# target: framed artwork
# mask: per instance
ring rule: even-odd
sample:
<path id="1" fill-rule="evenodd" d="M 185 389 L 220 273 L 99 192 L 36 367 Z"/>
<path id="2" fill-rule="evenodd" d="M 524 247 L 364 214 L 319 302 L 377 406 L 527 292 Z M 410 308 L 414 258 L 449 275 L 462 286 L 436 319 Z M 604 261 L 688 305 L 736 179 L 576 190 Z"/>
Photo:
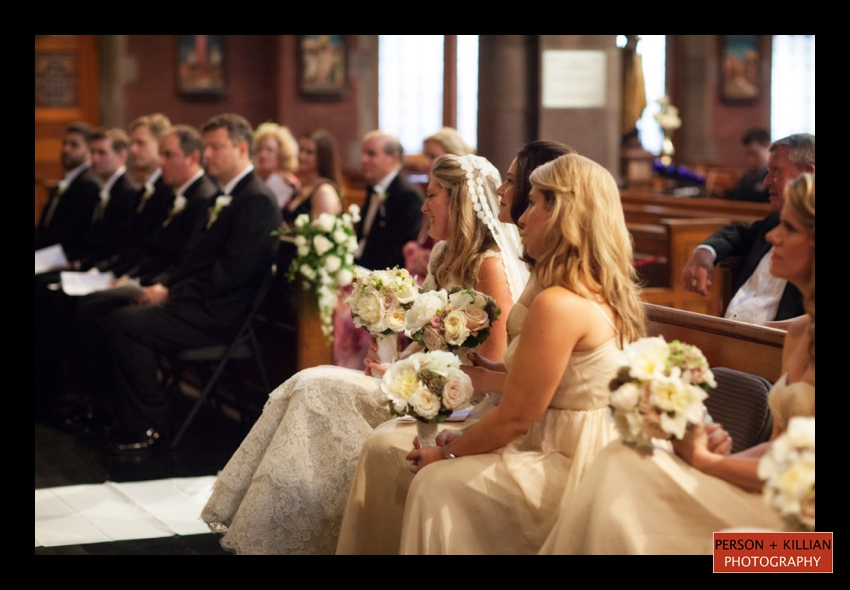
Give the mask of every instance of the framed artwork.
<path id="1" fill-rule="evenodd" d="M 347 51 L 344 35 L 298 35 L 297 39 L 298 49 L 298 85 L 299 91 L 303 96 L 321 98 L 340 98 L 344 96 L 347 84 Z"/>
<path id="2" fill-rule="evenodd" d="M 185 97 L 223 97 L 226 90 L 224 71 L 225 51 L 223 35 L 178 35 L 177 57 L 178 61 L 178 93 Z"/>
<path id="3" fill-rule="evenodd" d="M 724 102 L 737 103 L 751 102 L 760 98 L 762 91 L 760 40 L 760 35 L 721 35 L 720 40 L 720 90 L 721 98 Z"/>

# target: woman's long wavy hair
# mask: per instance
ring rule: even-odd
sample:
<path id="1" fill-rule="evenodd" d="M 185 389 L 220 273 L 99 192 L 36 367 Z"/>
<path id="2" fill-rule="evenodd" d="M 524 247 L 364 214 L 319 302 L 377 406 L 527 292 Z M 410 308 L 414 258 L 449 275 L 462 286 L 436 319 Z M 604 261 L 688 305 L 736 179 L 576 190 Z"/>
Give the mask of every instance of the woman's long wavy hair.
<path id="1" fill-rule="evenodd" d="M 485 224 L 479 220 L 468 192 L 466 171 L 461 167 L 461 157 L 455 155 L 447 154 L 436 159 L 431 170 L 431 179 L 447 191 L 449 206 L 449 235 L 442 259 L 436 261 L 434 275 L 438 284 L 442 287 L 461 286 L 469 289 L 475 285 L 479 269 L 487 250 L 498 250 L 495 240 Z M 482 177 L 484 181 L 482 188 L 489 203 L 499 203 L 495 192 L 501 181 L 497 171 L 493 170 L 493 175 L 475 173 Z"/>
<path id="2" fill-rule="evenodd" d="M 801 223 L 814 243 L 815 237 L 815 179 L 813 174 L 803 173 L 788 183 L 785 189 L 785 201 L 789 206 Z M 810 286 L 804 294 L 804 309 L 810 317 L 810 357 L 814 362 L 815 354 L 815 272 L 815 254 L 813 250 L 812 255 L 812 270 Z"/>
<path id="3" fill-rule="evenodd" d="M 537 168 L 531 175 L 532 187 L 541 191 L 550 214 L 546 229 L 547 249 L 537 260 L 534 269 L 539 284 L 545 288 L 556 284 L 587 298 L 601 297 L 615 311 L 621 346 L 645 335 L 645 315 L 637 284 L 637 277 L 633 264 L 633 251 L 631 239 L 626 227 L 618 188 L 611 174 L 601 166 L 587 158 L 576 154 L 567 154 Z"/>

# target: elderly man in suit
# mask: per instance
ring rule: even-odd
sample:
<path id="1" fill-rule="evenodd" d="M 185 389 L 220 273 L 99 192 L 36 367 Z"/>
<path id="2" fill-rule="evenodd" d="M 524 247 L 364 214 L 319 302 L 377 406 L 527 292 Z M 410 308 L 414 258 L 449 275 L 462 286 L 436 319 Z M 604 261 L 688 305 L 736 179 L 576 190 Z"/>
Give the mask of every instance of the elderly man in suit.
<path id="1" fill-rule="evenodd" d="M 403 149 L 396 136 L 377 130 L 366 134 L 362 142 L 361 169 L 369 187 L 362 214 L 363 220 L 358 229 L 359 248 L 355 259 L 358 264 L 372 270 L 379 270 L 396 266 L 404 267 L 403 247 L 408 242 L 417 238 L 421 226 L 423 197 L 420 189 L 408 181 L 401 172 Z"/>
<path id="2" fill-rule="evenodd" d="M 181 261 L 172 271 L 166 284 L 159 283 L 146 287 L 138 305 L 121 308 L 109 314 L 103 323 L 110 361 L 102 370 L 116 369 L 120 417 L 119 430 L 110 442 L 110 449 L 119 453 L 144 451 L 165 444 L 169 422 L 167 398 L 157 379 L 158 355 L 173 353 L 182 349 L 221 344 L 234 336 L 249 310 L 256 292 L 275 260 L 279 239 L 270 233 L 281 225 L 281 214 L 273 195 L 251 165 L 253 129 L 240 115 L 224 114 L 211 118 L 202 129 L 207 173 L 218 181 L 224 189 L 209 208 L 206 222 Z"/>
<path id="3" fill-rule="evenodd" d="M 788 320 L 803 314 L 802 297 L 798 289 L 788 282 L 771 276 L 769 270 L 771 245 L 766 240 L 767 233 L 779 224 L 779 214 L 784 204 L 784 190 L 787 183 L 801 173 L 815 173 L 815 135 L 796 134 L 776 141 L 770 146 L 764 186 L 768 189 L 772 211 L 766 218 L 748 225 L 730 225 L 716 232 L 695 249 L 683 272 L 683 286 L 686 290 L 706 294 L 711 285 L 715 264 L 731 256 L 744 256 L 745 262 L 733 288 L 734 295 L 726 312 L 726 318 L 758 324 Z"/>

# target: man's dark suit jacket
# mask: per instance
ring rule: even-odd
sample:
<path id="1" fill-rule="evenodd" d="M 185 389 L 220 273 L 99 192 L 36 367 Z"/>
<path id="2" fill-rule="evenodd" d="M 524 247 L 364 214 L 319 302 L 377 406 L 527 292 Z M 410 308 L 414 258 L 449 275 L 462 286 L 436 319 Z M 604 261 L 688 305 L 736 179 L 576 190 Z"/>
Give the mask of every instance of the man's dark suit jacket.
<path id="1" fill-rule="evenodd" d="M 102 215 L 94 223 L 83 248 L 83 254 L 80 259 L 81 265 L 80 270 L 86 271 L 99 261 L 110 258 L 128 243 L 130 226 L 139 203 L 141 195 L 139 188 L 129 177 L 126 172 L 116 180 L 110 190 L 110 196 Z M 102 205 L 98 204 L 96 210 Z"/>
<path id="2" fill-rule="evenodd" d="M 207 175 L 203 175 L 185 190 L 183 196 L 187 200 L 183 210 L 173 215 L 166 215 L 165 219 L 159 224 L 145 241 L 139 255 L 133 259 L 124 259 L 113 269 L 116 275 L 125 274 L 139 278 L 142 284 L 167 283 L 169 269 L 179 263 L 192 239 L 203 229 L 207 219 L 207 211 L 213 200 L 220 191 L 217 184 Z"/>
<path id="3" fill-rule="evenodd" d="M 168 280 L 169 296 L 165 305 L 179 308 L 186 321 L 197 326 L 209 326 L 211 332 L 227 336 L 240 325 L 249 309 L 262 279 L 276 258 L 279 239 L 270 233 L 281 225 L 281 213 L 274 197 L 260 177 L 253 170 L 233 188 L 231 205 L 223 208 L 209 228 L 205 226 L 188 247 L 182 261 L 173 269 Z M 212 212 L 216 199 L 212 199 L 208 210 Z"/>
<path id="4" fill-rule="evenodd" d="M 779 224 L 779 212 L 773 212 L 765 218 L 748 225 L 730 225 L 723 228 L 705 240 L 703 244 L 710 246 L 716 251 L 717 257 L 715 262 L 719 263 L 731 256 L 739 256 L 744 257 L 745 261 L 733 285 L 733 295 L 750 278 L 761 260 L 770 249 L 771 245 L 766 239 L 766 234 Z M 781 297 L 775 320 L 782 320 L 804 315 L 801 292 L 793 285 L 788 283 Z"/>
<path id="5" fill-rule="evenodd" d="M 421 226 L 423 197 L 419 188 L 407 180 L 400 170 L 396 177 L 388 187 L 386 200 L 383 207 L 379 207 L 370 231 L 362 256 L 355 262 L 371 270 L 380 270 L 397 266 L 404 269 L 405 262 L 402 249 L 406 243 L 417 239 Z M 360 215 L 362 219 L 357 234 L 358 240 L 362 238 L 363 228 L 372 198 L 376 198 L 371 186 Z"/>
<path id="6" fill-rule="evenodd" d="M 79 259 L 86 234 L 91 229 L 93 212 L 99 200 L 100 183 L 89 167 L 78 174 L 61 195 L 58 194 L 58 189 L 52 193 L 51 197 L 42 212 L 41 218 L 35 232 L 35 250 L 56 244 L 61 244 L 69 260 Z M 47 223 L 47 215 L 55 200 L 56 205 L 50 220 Z"/>

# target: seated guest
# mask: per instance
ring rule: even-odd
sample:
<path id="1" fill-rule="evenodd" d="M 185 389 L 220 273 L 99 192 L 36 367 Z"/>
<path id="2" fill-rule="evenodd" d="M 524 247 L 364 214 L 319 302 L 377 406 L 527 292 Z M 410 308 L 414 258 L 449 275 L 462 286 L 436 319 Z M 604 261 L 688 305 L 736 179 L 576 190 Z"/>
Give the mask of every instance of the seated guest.
<path id="1" fill-rule="evenodd" d="M 90 147 L 93 130 L 87 123 L 78 122 L 68 125 L 63 139 L 60 160 L 66 174 L 48 200 L 35 231 L 35 249 L 37 250 L 56 244 L 61 244 L 69 260 L 73 260 L 80 256 L 80 248 L 85 234 L 91 228 L 94 209 L 99 200 L 100 182 L 91 170 Z"/>
<path id="2" fill-rule="evenodd" d="M 725 318 L 758 324 L 794 318 L 803 314 L 802 295 L 793 284 L 783 279 L 772 277 L 769 272 L 771 245 L 766 238 L 767 233 L 779 224 L 779 213 L 784 203 L 784 190 L 786 183 L 803 172 L 815 173 L 815 136 L 806 134 L 797 134 L 778 140 L 770 146 L 768 164 L 768 172 L 763 184 L 769 189 L 772 213 L 762 220 L 746 225 L 729 225 L 718 231 L 697 247 L 683 270 L 683 289 L 705 295 L 712 284 L 715 264 L 735 255 L 745 257 L 745 261 L 733 286 L 734 295 L 726 311 Z"/>
<path id="3" fill-rule="evenodd" d="M 741 143 L 745 149 L 745 161 L 748 168 L 737 184 L 729 193 L 727 198 L 734 200 L 769 203 L 769 193 L 763 182 L 768 173 L 767 164 L 769 155 L 770 137 L 766 129 L 754 128 L 747 131 L 741 139 Z"/>
<path id="4" fill-rule="evenodd" d="M 223 192 L 209 209 L 204 229 L 169 276 L 168 283 L 146 287 L 138 305 L 126 306 L 112 312 L 103 320 L 106 346 L 98 371 L 113 371 L 117 378 L 116 403 L 120 407 L 119 430 L 110 442 L 110 449 L 119 453 L 142 451 L 166 444 L 169 419 L 167 398 L 157 379 L 158 355 L 167 355 L 183 349 L 222 344 L 234 336 L 249 310 L 258 288 L 274 262 L 279 241 L 270 233 L 281 225 L 280 211 L 271 193 L 252 168 L 253 129 L 240 115 L 224 114 L 212 118 L 203 126 L 204 156 L 208 174 L 218 180 Z"/>
<path id="5" fill-rule="evenodd" d="M 342 189 L 342 177 L 338 153 L 335 140 L 329 132 L 321 129 L 298 139 L 298 177 L 301 187 L 283 210 L 283 220 L 292 225 L 299 214 L 308 213 L 312 219 L 323 213 L 338 214 L 342 211 L 341 193 Z"/>
<path id="6" fill-rule="evenodd" d="M 257 127 L 254 137 L 254 163 L 256 172 L 266 183 L 269 188 L 274 194 L 280 208 L 286 205 L 300 186 L 300 181 L 295 174 L 298 167 L 298 145 L 288 128 L 272 122 L 266 122 Z"/>
<path id="7" fill-rule="evenodd" d="M 611 443 L 596 459 L 571 500 L 563 504 L 559 518 L 543 549 L 543 553 L 596 554 L 710 554 L 713 549 L 713 532 L 730 528 L 787 531 L 787 524 L 778 513 L 766 505 L 761 493 L 764 483 L 757 475 L 758 462 L 794 416 L 815 416 L 815 319 L 814 296 L 815 220 L 815 184 L 813 175 L 804 174 L 788 184 L 779 225 L 766 235 L 773 248 L 770 267 L 771 273 L 794 283 L 806 296 L 807 315 L 794 321 L 787 332 L 783 351 L 782 376 L 769 393 L 769 403 L 774 422 L 771 441 L 728 456 L 714 448 L 706 424 L 698 423 L 688 430 L 682 440 L 674 440 L 672 450 L 655 444 L 650 453 L 640 454 L 633 448 L 619 442 Z"/>
<path id="8" fill-rule="evenodd" d="M 189 126 L 179 125 L 169 129 L 159 142 L 162 161 L 162 181 L 176 192 L 174 204 L 167 218 L 145 243 L 143 249 L 127 271 L 127 276 L 137 279 L 143 286 L 159 282 L 168 285 L 170 273 L 184 257 L 190 243 L 202 234 L 212 200 L 218 193 L 218 186 L 204 172 L 201 166 L 202 137 L 198 131 Z M 86 346 L 76 345 L 84 351 L 78 361 L 80 393 L 91 397 L 70 414 L 65 423 L 74 430 L 84 429 L 91 434 L 99 434 L 109 425 L 113 400 L 100 394 L 111 391 L 114 387 L 110 373 L 101 371 L 101 357 L 108 354 L 104 338 L 105 330 L 103 323 L 110 312 L 129 305 L 134 305 L 143 294 L 138 288 L 123 287 L 99 292 L 83 297 L 79 303 L 76 315 L 76 322 L 79 338 Z M 123 277 L 117 281 L 117 285 L 124 283 L 127 277 Z"/>
<path id="9" fill-rule="evenodd" d="M 370 270 L 379 270 L 395 267 L 403 268 L 405 263 L 403 249 L 405 244 L 417 239 L 422 222 L 421 208 L 423 200 L 420 189 L 409 182 L 401 172 L 401 164 L 403 157 L 403 147 L 396 136 L 377 130 L 366 134 L 362 142 L 361 159 L 361 170 L 369 187 L 362 211 L 362 221 L 358 228 L 357 235 L 360 246 L 354 258 L 358 264 Z"/>
<path id="10" fill-rule="evenodd" d="M 142 186 L 139 204 L 128 229 L 127 243 L 122 249 L 107 260 L 99 261 L 96 266 L 101 271 L 111 270 L 118 276 L 125 273 L 143 254 L 147 242 L 155 231 L 167 217 L 174 200 L 174 191 L 161 177 L 159 143 L 164 134 L 171 128 L 171 122 L 166 116 L 157 113 L 138 118 L 129 125 L 130 141 L 128 166 L 134 176 Z"/>
<path id="11" fill-rule="evenodd" d="M 100 199 L 93 212 L 93 228 L 83 246 L 83 256 L 76 260 L 74 266 L 79 270 L 86 271 L 99 261 L 109 258 L 127 244 L 131 224 L 142 196 L 138 187 L 128 175 L 126 166 L 129 144 L 129 137 L 123 130 L 116 128 L 100 128 L 93 133 L 91 148 L 92 170 L 99 177 L 103 184 L 100 193 Z"/>
<path id="12" fill-rule="evenodd" d="M 506 373 L 479 368 L 469 370 L 476 390 L 502 392 L 500 404 L 462 434 L 453 433 L 445 438 L 446 445 L 413 449 L 408 457 L 416 475 L 407 495 L 401 537 L 401 554 L 519 554 L 538 553 L 562 504 L 568 500 L 595 456 L 615 435 L 608 417 L 608 383 L 615 375 L 619 348 L 644 334 L 643 306 L 636 287 L 631 244 L 620 203 L 619 190 L 610 172 L 581 155 L 567 154 L 533 171 L 528 207 L 519 220 L 527 254 L 536 261 L 531 285 L 508 319 L 514 337 L 505 355 Z"/>

